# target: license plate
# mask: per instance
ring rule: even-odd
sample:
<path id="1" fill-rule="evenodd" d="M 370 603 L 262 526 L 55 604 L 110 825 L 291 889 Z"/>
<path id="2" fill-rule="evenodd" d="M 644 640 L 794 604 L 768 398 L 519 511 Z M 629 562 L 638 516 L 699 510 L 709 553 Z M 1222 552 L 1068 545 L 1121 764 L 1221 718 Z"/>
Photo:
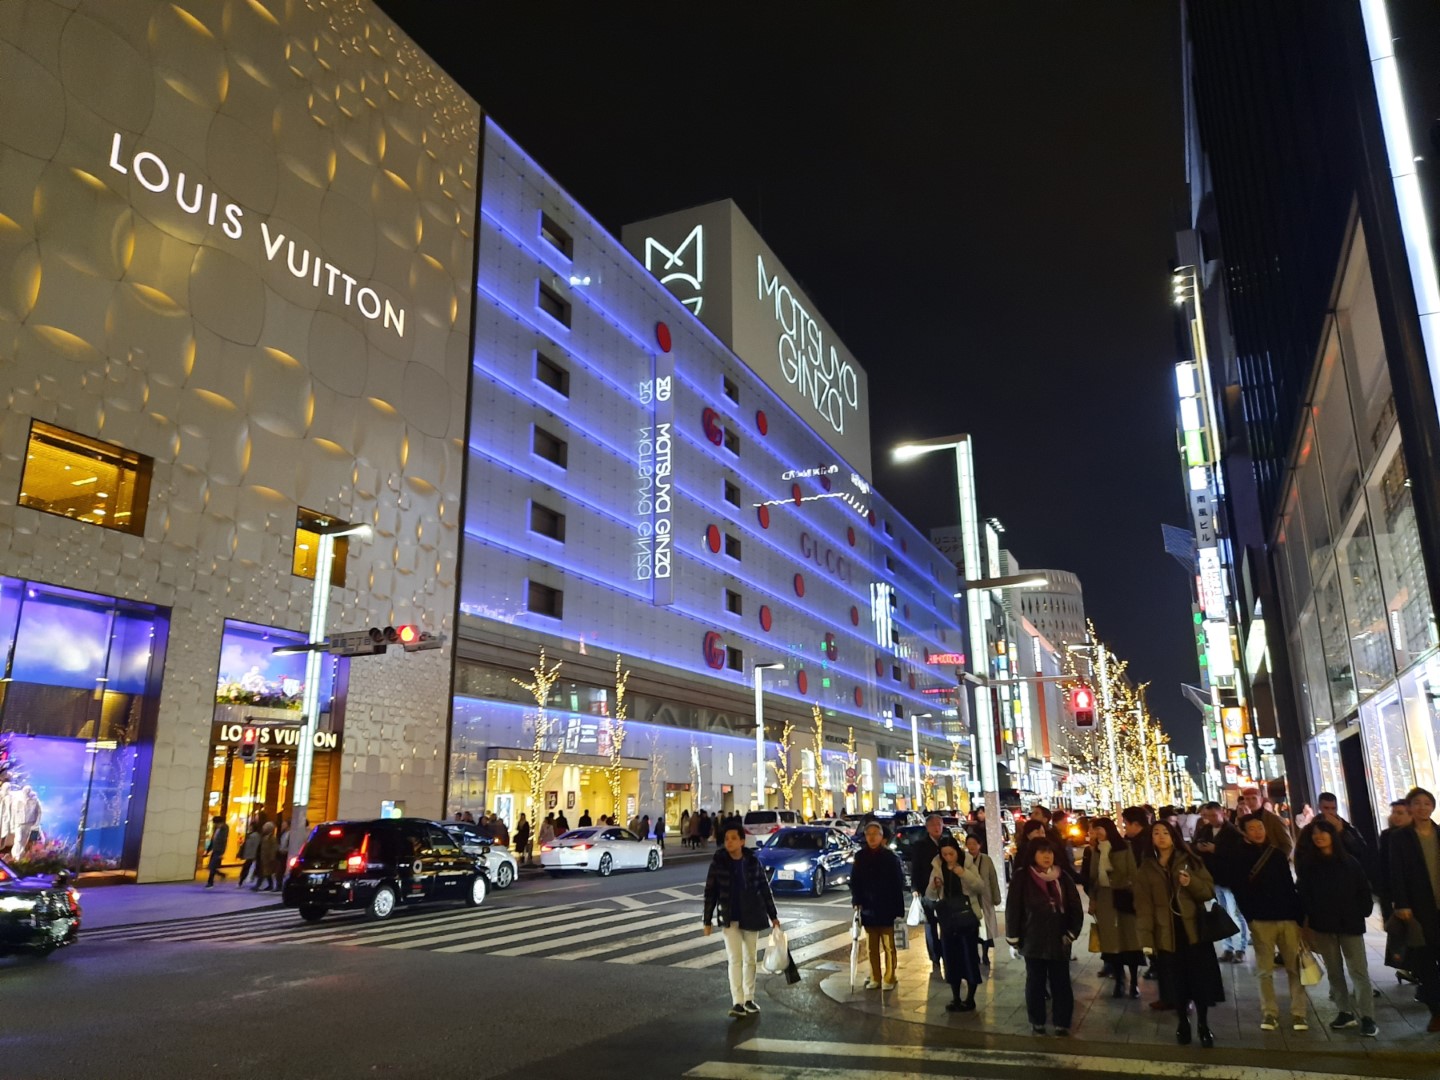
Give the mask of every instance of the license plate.
<path id="1" fill-rule="evenodd" d="M 795 878 L 795 872 L 790 870 L 782 870 L 777 871 L 777 880 L 793 881 Z"/>
<path id="2" fill-rule="evenodd" d="M 308 875 L 309 883 L 317 885 L 325 883 L 329 875 L 325 873 L 312 873 Z"/>

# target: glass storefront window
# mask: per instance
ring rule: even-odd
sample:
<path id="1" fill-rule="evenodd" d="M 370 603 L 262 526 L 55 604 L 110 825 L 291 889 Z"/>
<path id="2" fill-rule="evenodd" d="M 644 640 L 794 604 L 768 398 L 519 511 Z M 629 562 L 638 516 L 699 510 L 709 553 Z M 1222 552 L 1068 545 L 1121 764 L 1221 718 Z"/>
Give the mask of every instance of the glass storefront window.
<path id="1" fill-rule="evenodd" d="M 1302 612 L 1299 621 L 1299 635 L 1304 661 L 1303 669 L 1314 722 L 1314 730 L 1320 731 L 1330 727 L 1335 720 L 1325 674 L 1326 670 L 1325 657 L 1313 600 Z"/>
<path id="2" fill-rule="evenodd" d="M 1335 718 L 1343 718 L 1356 706 L 1358 699 L 1349 638 L 1349 628 L 1342 600 L 1338 573 L 1333 569 L 1333 563 L 1327 562 L 1323 576 L 1317 579 L 1315 600 L 1322 646 L 1324 651 L 1325 673 Z"/>
<path id="3" fill-rule="evenodd" d="M 1335 794 L 1338 806 L 1337 811 L 1341 817 L 1349 817 L 1348 798 L 1338 746 L 1333 729 L 1317 737 L 1313 742 L 1316 780 L 1318 781 L 1317 792 L 1330 792 Z"/>
<path id="4" fill-rule="evenodd" d="M 86 523 L 143 536 L 153 459 L 38 421 L 32 421 L 18 504 Z"/>
<path id="5" fill-rule="evenodd" d="M 1440 759 L 1437 755 L 1437 749 L 1440 745 L 1440 655 L 1432 654 L 1427 660 L 1404 674 L 1399 682 L 1404 705 L 1409 746 L 1414 769 L 1415 783 L 1432 791 L 1436 790 L 1437 777 L 1440 773 Z"/>
<path id="6" fill-rule="evenodd" d="M 1387 615 L 1398 667 L 1405 667 L 1434 648 L 1437 640 L 1406 463 L 1397 429 L 1391 436 L 1367 485 L 1367 494 Z"/>
<path id="7" fill-rule="evenodd" d="M 1415 776 L 1406 727 L 1405 711 L 1401 701 L 1397 684 L 1392 684 L 1387 691 L 1374 697 L 1361 708 L 1361 723 L 1374 794 L 1378 807 L 1404 797 L 1415 782 Z"/>
<path id="8" fill-rule="evenodd" d="M 1350 390 L 1351 405 L 1357 431 L 1361 468 L 1368 468 L 1380 455 L 1396 422 L 1394 401 L 1363 231 L 1357 230 L 1337 308 L 1337 319 Z"/>
<path id="9" fill-rule="evenodd" d="M 1345 370 L 1341 358 L 1338 332 L 1332 325 L 1321 361 L 1316 387 L 1311 406 L 1322 465 L 1330 521 L 1338 525 L 1349 518 L 1350 512 L 1360 494 L 1359 466 Z"/>
<path id="10" fill-rule="evenodd" d="M 1357 508 L 1335 551 L 1344 607 L 1348 619 L 1349 639 L 1355 665 L 1355 680 L 1358 691 L 1377 690 L 1394 676 L 1394 657 L 1373 539 L 1364 506 Z"/>
<path id="11" fill-rule="evenodd" d="M 1299 502 L 1303 518 L 1310 578 L 1317 580 L 1330 560 L 1331 530 L 1326 508 L 1320 462 L 1317 451 L 1313 422 L 1307 420 L 1302 438 L 1296 466 Z"/>

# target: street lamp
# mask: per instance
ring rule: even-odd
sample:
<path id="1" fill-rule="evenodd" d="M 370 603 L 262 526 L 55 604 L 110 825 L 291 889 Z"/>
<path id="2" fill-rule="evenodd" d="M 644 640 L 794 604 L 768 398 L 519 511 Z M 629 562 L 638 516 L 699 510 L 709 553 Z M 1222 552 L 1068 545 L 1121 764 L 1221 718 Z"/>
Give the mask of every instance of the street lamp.
<path id="1" fill-rule="evenodd" d="M 780 670 L 786 666 L 781 662 L 766 662 L 753 664 L 756 737 L 756 809 L 765 809 L 765 763 L 762 682 L 763 677 L 762 672 L 766 670 Z"/>
<path id="2" fill-rule="evenodd" d="M 923 809 L 924 805 L 922 792 L 918 730 L 918 721 L 922 718 L 931 718 L 933 714 L 929 713 L 919 714 L 911 713 L 912 742 L 912 763 L 914 800 L 916 804 L 915 809 Z"/>
<path id="3" fill-rule="evenodd" d="M 955 459 L 963 572 L 978 583 L 985 581 L 981 577 L 980 537 L 971 438 L 967 433 L 908 442 L 893 448 L 892 457 L 899 462 L 911 461 L 933 452 L 953 451 Z M 993 854 L 1003 852 L 1003 833 L 1001 827 L 994 726 L 989 696 L 976 694 L 975 698 L 976 730 L 979 736 L 976 750 L 986 817 L 987 848 Z M 970 588 L 964 597 L 969 618 L 969 666 L 988 662 L 989 651 L 983 607 L 985 588 Z"/>
<path id="4" fill-rule="evenodd" d="M 298 848 L 297 839 L 304 840 L 303 830 L 307 820 L 313 758 L 313 741 L 319 715 L 321 671 L 327 634 L 326 625 L 331 586 L 331 575 L 335 538 L 354 535 L 369 537 L 373 531 L 369 525 L 340 522 L 325 524 L 306 522 L 303 528 L 318 535 L 318 541 L 309 635 L 310 649 L 307 655 L 301 707 L 302 717 L 297 748 L 296 768 L 293 785 L 293 802 L 289 823 L 292 838 L 291 846 Z"/>

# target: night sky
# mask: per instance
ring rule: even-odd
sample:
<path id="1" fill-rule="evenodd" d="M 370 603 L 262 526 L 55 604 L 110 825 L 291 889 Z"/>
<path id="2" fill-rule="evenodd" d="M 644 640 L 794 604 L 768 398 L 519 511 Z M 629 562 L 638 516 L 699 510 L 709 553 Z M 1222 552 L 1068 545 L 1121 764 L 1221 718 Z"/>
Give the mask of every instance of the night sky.
<path id="1" fill-rule="evenodd" d="M 893 466 L 888 448 L 906 439 L 970 432 L 975 441 L 981 514 L 998 518 L 1020 565 L 1073 570 L 1084 584 L 1087 613 L 1149 694 L 1180 752 L 1200 753 L 1199 713 L 1180 696 L 1180 682 L 1197 682 L 1186 575 L 1161 546 L 1161 522 L 1188 526 L 1174 432 L 1175 317 L 1168 296 L 1174 230 L 1185 222 L 1178 15 L 1170 4 L 1135 2 L 885 6 L 810 2 L 717 5 L 476 3 L 471 0 L 384 0 L 380 5 L 581 203 L 616 235 L 624 223 L 729 196 L 740 205 L 869 374 L 876 484 L 921 529 L 956 523 L 953 457 Z"/>

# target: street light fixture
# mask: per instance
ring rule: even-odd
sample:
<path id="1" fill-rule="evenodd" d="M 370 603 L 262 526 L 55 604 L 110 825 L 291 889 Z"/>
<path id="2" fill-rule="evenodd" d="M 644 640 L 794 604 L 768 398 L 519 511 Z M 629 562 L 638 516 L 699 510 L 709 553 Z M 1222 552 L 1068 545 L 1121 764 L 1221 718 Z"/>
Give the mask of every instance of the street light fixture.
<path id="1" fill-rule="evenodd" d="M 965 580 L 964 585 L 967 590 L 972 589 L 990 591 L 995 591 L 1012 588 L 1041 588 L 1049 584 L 1049 579 L 1043 574 L 1034 574 L 1022 573 L 1022 574 L 972 580 Z M 954 593 L 955 598 L 964 597 L 964 592 Z"/>
<path id="2" fill-rule="evenodd" d="M 762 672 L 768 670 L 781 670 L 786 666 L 781 662 L 753 663 L 754 694 L 756 734 L 756 773 L 756 809 L 765 809 L 765 774 L 764 729 L 763 715 Z"/>
<path id="3" fill-rule="evenodd" d="M 298 841 L 303 841 L 310 796 L 314 733 L 318 724 L 321 672 L 324 649 L 315 645 L 327 639 L 326 624 L 330 597 L 334 542 L 338 537 L 355 535 L 368 538 L 372 533 L 371 525 L 343 522 L 332 522 L 326 525 L 306 521 L 303 528 L 319 536 L 309 632 L 310 650 L 307 655 L 301 707 L 301 728 L 299 734 L 291 813 L 289 823 L 293 846 L 298 850 Z"/>

